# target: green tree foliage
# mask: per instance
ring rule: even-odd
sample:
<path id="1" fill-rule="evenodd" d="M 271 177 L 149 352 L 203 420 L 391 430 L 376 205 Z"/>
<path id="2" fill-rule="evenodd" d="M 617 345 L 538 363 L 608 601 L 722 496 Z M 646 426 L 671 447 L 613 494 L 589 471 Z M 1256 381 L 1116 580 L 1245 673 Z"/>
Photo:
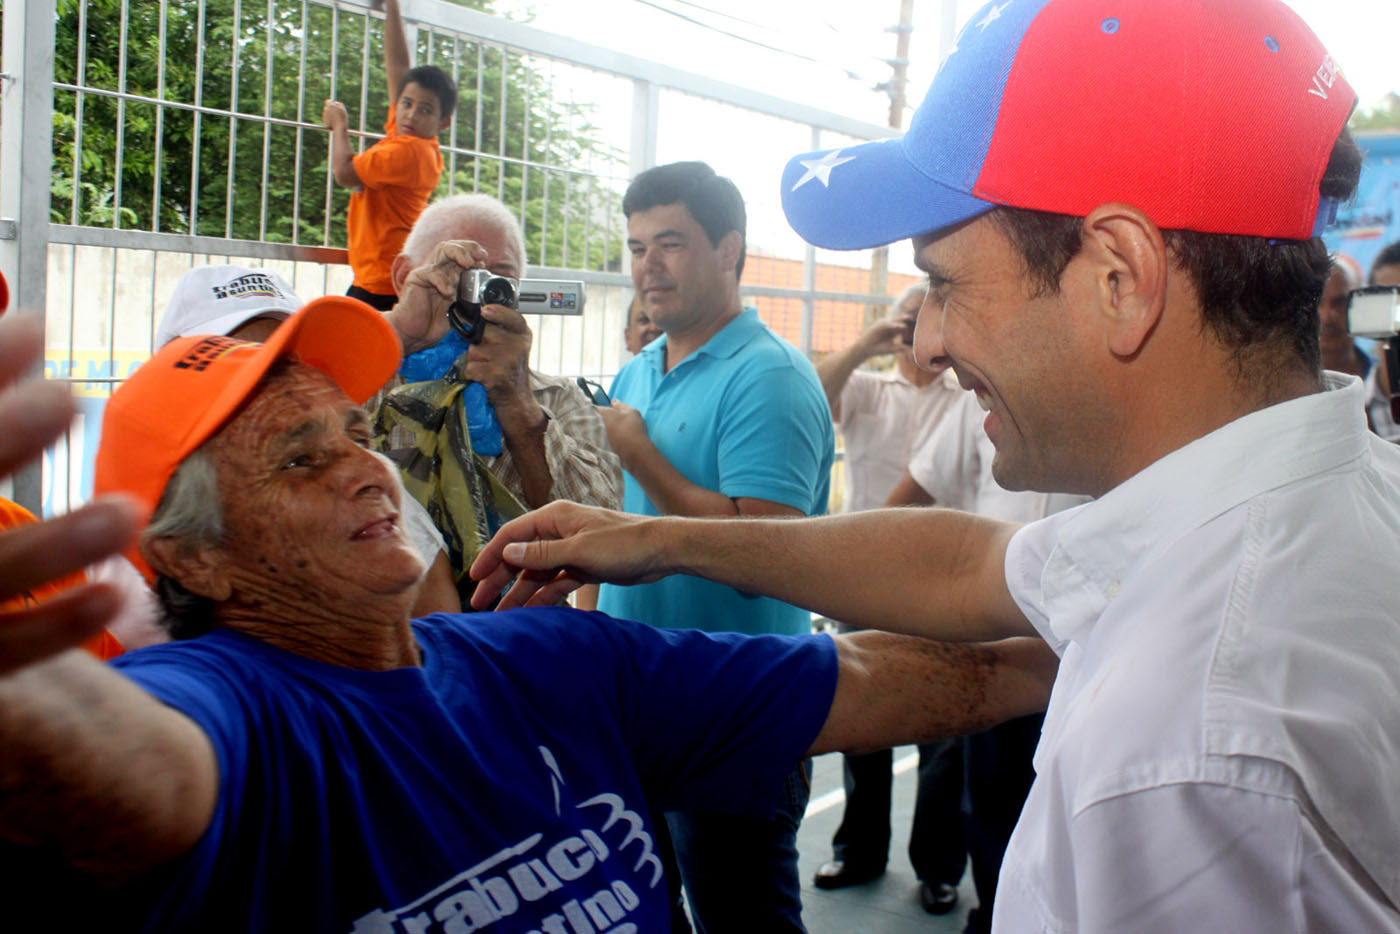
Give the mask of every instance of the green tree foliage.
<path id="1" fill-rule="evenodd" d="M 303 244 L 343 246 L 349 191 L 332 184 L 327 168 L 328 134 L 318 127 L 323 100 L 342 99 L 369 146 L 381 132 L 390 105 L 382 66 L 381 19 L 312 2 L 215 0 L 152 3 L 127 0 L 125 25 L 122 0 L 57 0 L 52 218 L 55 222 Z M 591 107 L 557 99 L 547 68 L 527 56 L 490 44 L 420 28 L 416 60 L 436 64 L 456 77 L 461 91 L 455 122 L 441 140 L 447 166 L 437 194 L 476 190 L 497 194 L 522 216 L 531 262 L 580 268 L 619 268 L 618 195 L 603 179 L 618 173 L 624 159 L 590 122 Z M 490 13 L 489 0 L 456 0 L 459 4 Z M 99 92 L 121 92 L 150 100 L 122 100 Z"/>
<path id="2" fill-rule="evenodd" d="M 1392 92 L 1377 106 L 1363 110 L 1359 108 L 1350 119 L 1348 125 L 1353 131 L 1364 130 L 1400 130 L 1400 94 Z"/>

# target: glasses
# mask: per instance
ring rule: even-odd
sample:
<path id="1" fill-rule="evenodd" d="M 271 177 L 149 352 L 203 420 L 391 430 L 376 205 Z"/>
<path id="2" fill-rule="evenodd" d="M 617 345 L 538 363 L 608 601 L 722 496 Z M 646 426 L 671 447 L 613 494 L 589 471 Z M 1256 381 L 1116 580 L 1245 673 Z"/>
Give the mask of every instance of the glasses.
<path id="1" fill-rule="evenodd" d="M 603 406 L 610 406 L 611 401 L 605 389 L 597 382 L 581 377 L 576 377 L 576 383 L 593 404 Z"/>

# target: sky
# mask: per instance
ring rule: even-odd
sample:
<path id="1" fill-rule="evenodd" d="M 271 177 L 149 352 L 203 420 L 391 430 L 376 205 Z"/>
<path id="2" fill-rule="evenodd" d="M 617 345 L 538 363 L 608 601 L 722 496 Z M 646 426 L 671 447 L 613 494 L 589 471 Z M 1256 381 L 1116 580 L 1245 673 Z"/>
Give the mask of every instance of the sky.
<path id="1" fill-rule="evenodd" d="M 895 36 L 884 30 L 898 21 L 900 0 L 629 0 L 497 0 L 497 9 L 518 20 L 533 14 L 533 25 L 595 44 L 884 125 L 888 101 L 871 87 L 889 77 L 890 69 L 882 60 L 894 56 Z M 1395 67 L 1400 43 L 1400 3 L 1395 0 L 1286 0 L 1322 39 L 1357 90 L 1362 107 L 1374 106 L 1389 92 L 1400 92 L 1400 68 Z M 915 0 L 911 51 L 910 104 L 916 106 L 931 81 L 939 58 L 945 0 Z M 958 28 L 983 4 L 969 0 L 949 0 Z M 766 51 L 759 42 L 785 51 Z M 749 42 L 726 36 L 725 32 L 745 37 Z"/>
<path id="2" fill-rule="evenodd" d="M 882 126 L 889 120 L 889 98 L 877 85 L 890 78 L 896 38 L 887 28 L 899 21 L 899 0 L 541 0 L 496 0 L 497 11 L 543 30 Z M 702 157 L 736 181 L 750 205 L 749 240 L 751 247 L 788 256 L 801 256 L 802 245 L 776 210 L 776 182 L 787 159 L 811 148 L 805 128 L 736 112 L 716 112 L 712 107 L 674 95 L 663 98 L 658 162 Z M 1376 106 L 1390 92 L 1400 92 L 1400 0 L 1286 0 L 1318 34 L 1357 91 L 1360 108 Z M 983 4 L 972 0 L 914 0 L 905 126 L 929 86 L 946 43 Z M 625 141 L 631 107 L 618 107 L 612 117 L 601 113 L 598 121 Z M 891 268 L 912 273 L 911 257 L 892 250 Z M 821 260 L 862 265 L 865 257 L 837 254 Z"/>

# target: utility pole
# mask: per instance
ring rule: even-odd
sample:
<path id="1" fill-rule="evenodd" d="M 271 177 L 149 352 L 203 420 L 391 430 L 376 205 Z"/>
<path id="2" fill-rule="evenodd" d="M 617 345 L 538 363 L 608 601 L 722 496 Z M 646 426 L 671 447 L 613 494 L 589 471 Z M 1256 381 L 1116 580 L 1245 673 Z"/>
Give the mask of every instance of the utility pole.
<path id="1" fill-rule="evenodd" d="M 896 35 L 896 56 L 888 61 L 893 70 L 892 79 L 885 85 L 890 97 L 888 127 L 901 131 L 906 103 L 906 93 L 909 47 L 912 30 L 913 0 L 900 0 L 900 16 L 898 24 L 886 29 Z M 880 247 L 873 252 L 871 265 L 870 292 L 876 295 L 885 295 L 888 291 L 888 247 Z M 865 316 L 865 326 L 869 327 L 877 319 L 887 313 L 888 305 L 872 304 L 867 306 Z"/>

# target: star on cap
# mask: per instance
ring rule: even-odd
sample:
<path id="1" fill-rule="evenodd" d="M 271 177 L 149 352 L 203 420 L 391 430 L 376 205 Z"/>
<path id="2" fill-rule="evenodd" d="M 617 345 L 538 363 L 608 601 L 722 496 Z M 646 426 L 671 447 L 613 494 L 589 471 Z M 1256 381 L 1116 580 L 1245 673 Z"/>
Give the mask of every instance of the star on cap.
<path id="1" fill-rule="evenodd" d="M 807 171 L 793 186 L 791 190 L 794 191 L 813 179 L 818 179 L 825 187 L 829 187 L 829 177 L 833 168 L 847 162 L 852 161 L 855 157 L 841 157 L 842 150 L 838 149 L 826 154 L 819 159 L 811 160 L 799 160 Z"/>
<path id="2" fill-rule="evenodd" d="M 1007 7 L 1011 5 L 1011 0 L 1007 0 L 1007 2 L 999 4 L 995 4 L 990 7 L 982 20 L 978 21 L 975 25 L 984 32 L 987 27 L 994 21 L 1000 18 L 1003 10 Z"/>

